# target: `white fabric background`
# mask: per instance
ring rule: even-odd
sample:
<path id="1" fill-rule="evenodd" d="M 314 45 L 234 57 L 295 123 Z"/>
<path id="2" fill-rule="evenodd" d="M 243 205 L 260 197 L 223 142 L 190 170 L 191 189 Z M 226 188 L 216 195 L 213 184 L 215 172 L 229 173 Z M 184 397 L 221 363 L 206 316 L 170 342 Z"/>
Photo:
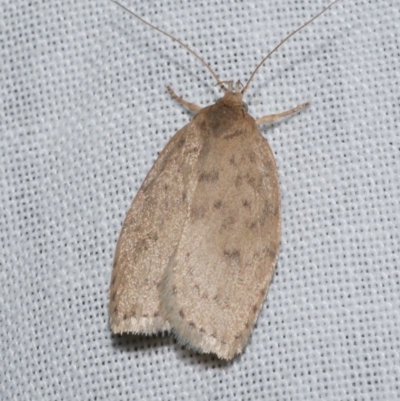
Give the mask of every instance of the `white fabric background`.
<path id="1" fill-rule="evenodd" d="M 400 96 L 399 42 L 400 1 L 344 0 L 282 47 L 259 72 L 245 98 L 254 117 L 285 110 L 310 99 L 311 108 L 283 122 L 260 128 L 275 152 L 281 181 L 283 212 L 282 246 L 277 271 L 253 335 L 243 355 L 226 364 L 209 355 L 200 356 L 180 346 L 170 336 L 112 336 L 108 328 L 107 297 L 115 245 L 126 211 L 152 163 L 173 133 L 189 121 L 191 115 L 171 99 L 164 86 L 168 84 L 188 100 L 205 106 L 220 96 L 212 78 L 199 62 L 171 41 L 140 23 L 110 1 L 34 1 L 2 2 L 0 14 L 0 202 L 1 313 L 0 318 L 0 399 L 7 400 L 400 400 L 400 206 L 400 143 L 399 120 Z M 203 1 L 171 0 L 167 2 L 125 0 L 125 4 L 149 20 L 188 43 L 209 61 L 221 78 L 245 81 L 267 50 L 329 3 L 325 0 Z"/>

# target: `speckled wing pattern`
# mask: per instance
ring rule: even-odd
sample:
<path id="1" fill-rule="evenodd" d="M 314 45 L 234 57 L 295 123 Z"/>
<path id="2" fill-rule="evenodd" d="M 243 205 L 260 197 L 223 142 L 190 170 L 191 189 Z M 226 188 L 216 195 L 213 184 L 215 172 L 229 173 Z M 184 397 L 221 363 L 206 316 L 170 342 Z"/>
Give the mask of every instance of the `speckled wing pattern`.
<path id="1" fill-rule="evenodd" d="M 171 330 L 181 342 L 201 351 L 214 353 L 221 358 L 230 359 L 242 351 L 255 323 L 274 271 L 279 247 L 280 231 L 280 199 L 277 169 L 271 149 L 260 133 L 254 119 L 248 114 L 241 101 L 237 102 L 233 93 L 233 99 L 226 95 L 218 102 L 199 111 L 192 121 L 174 136 L 161 154 L 140 189 L 126 218 L 117 247 L 110 291 L 110 309 L 111 327 L 114 333 L 128 332 L 149 334 L 161 330 Z"/>
<path id="2" fill-rule="evenodd" d="M 236 119 L 238 112 L 222 111 L 220 105 L 216 113 L 217 120 L 213 122 L 213 109 L 207 110 L 206 124 L 202 128 L 202 135 L 205 139 L 203 153 L 199 158 L 194 175 L 197 183 L 189 208 L 189 213 L 176 251 L 167 268 L 162 289 L 162 310 L 180 341 L 204 352 L 212 352 L 224 359 L 229 359 L 242 351 L 252 330 L 265 297 L 274 271 L 279 247 L 280 231 L 280 196 L 277 170 L 273 154 L 267 142 L 260 133 L 252 117 L 247 115 Z"/>
<path id="3" fill-rule="evenodd" d="M 174 135 L 159 156 L 139 190 L 126 216 L 116 248 L 109 295 L 109 312 L 111 329 L 115 333 L 140 333 L 149 334 L 170 329 L 170 325 L 160 311 L 160 287 L 162 278 L 170 257 L 176 249 L 187 214 L 189 198 L 187 194 L 187 187 L 190 183 L 193 166 L 198 155 L 199 139 L 184 127 Z"/>

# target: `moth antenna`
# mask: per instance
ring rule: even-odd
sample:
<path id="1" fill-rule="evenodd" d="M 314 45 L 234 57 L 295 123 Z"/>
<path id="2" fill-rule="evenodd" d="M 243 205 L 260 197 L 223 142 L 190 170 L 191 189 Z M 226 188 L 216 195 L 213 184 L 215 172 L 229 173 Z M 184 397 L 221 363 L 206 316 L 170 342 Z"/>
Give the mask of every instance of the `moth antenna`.
<path id="1" fill-rule="evenodd" d="M 270 56 L 274 53 L 288 40 L 294 35 L 311 23 L 320 16 L 333 6 L 333 5 L 339 1 L 340 0 L 336 0 L 326 7 L 320 12 L 315 16 L 301 26 L 290 34 L 284 39 L 271 51 L 267 54 L 257 66 L 251 75 L 249 79 L 244 87 L 241 91 L 242 95 L 246 92 L 252 80 L 259 69 Z"/>
<path id="2" fill-rule="evenodd" d="M 217 75 L 206 61 L 187 45 L 181 41 L 165 31 L 148 22 L 141 17 L 137 14 L 122 4 L 115 0 L 110 0 L 139 20 L 143 23 L 157 31 L 163 34 L 179 44 L 183 48 L 196 57 L 203 65 L 209 71 L 216 81 L 218 86 L 220 86 L 225 93 L 227 90 Z"/>

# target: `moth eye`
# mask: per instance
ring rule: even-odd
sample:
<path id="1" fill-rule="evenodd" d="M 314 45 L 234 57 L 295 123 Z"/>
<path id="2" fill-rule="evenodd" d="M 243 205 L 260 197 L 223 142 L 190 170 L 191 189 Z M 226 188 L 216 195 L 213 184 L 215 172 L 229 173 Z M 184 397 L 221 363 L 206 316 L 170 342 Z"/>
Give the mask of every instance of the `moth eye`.
<path id="1" fill-rule="evenodd" d="M 247 103 L 243 102 L 242 101 L 242 105 L 245 111 L 248 112 L 248 107 Z"/>

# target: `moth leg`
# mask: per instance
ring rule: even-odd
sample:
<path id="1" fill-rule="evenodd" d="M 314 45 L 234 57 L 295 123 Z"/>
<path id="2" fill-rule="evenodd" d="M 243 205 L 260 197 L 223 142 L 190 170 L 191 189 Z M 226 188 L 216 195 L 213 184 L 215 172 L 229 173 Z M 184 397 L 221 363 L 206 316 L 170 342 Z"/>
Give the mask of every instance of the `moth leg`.
<path id="1" fill-rule="evenodd" d="M 268 123 L 272 123 L 280 119 L 291 115 L 300 111 L 309 106 L 310 102 L 306 102 L 306 103 L 300 105 L 292 109 L 285 111 L 281 113 L 264 116 L 257 119 L 256 118 L 256 123 L 259 124 Z"/>
<path id="2" fill-rule="evenodd" d="M 172 89 L 171 87 L 167 86 L 167 89 L 170 94 L 172 97 L 174 99 L 193 112 L 197 112 L 201 110 L 203 108 L 193 103 L 191 103 L 178 96 Z"/>

